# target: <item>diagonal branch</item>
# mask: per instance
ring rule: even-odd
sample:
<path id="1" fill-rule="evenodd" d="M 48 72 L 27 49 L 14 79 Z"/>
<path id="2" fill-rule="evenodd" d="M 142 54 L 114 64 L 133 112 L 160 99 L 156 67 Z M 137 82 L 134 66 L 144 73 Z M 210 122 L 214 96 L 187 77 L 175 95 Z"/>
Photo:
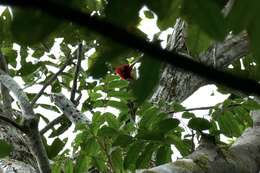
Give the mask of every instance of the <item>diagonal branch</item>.
<path id="1" fill-rule="evenodd" d="M 70 99 L 74 104 L 75 100 L 75 96 L 77 89 L 77 82 L 80 69 L 81 65 L 82 55 L 83 50 L 82 49 L 82 43 L 80 43 L 78 44 L 77 57 L 77 64 L 75 70 L 73 82 L 73 84 L 72 86 Z"/>
<path id="2" fill-rule="evenodd" d="M 66 61 L 61 67 L 57 73 L 55 74 L 50 78 L 46 82 L 37 95 L 32 99 L 31 104 L 33 106 L 41 96 L 44 92 L 46 88 L 54 82 L 57 78 L 64 70 L 71 62 L 72 59 L 69 56 Z"/>
<path id="3" fill-rule="evenodd" d="M 12 99 L 9 93 L 9 91 L 2 83 L 1 86 L 1 92 L 3 100 L 3 111 L 5 114 L 5 116 L 11 119 L 13 118 L 12 115 L 12 106 L 11 108 Z M 5 58 L 1 53 L 0 51 L 0 69 L 1 69 L 8 74 L 9 73 L 8 70 L 8 66 Z"/>
<path id="4" fill-rule="evenodd" d="M 7 115 L 1 114 L 0 115 L 0 121 L 3 121 L 9 124 L 18 129 L 22 132 L 25 132 L 24 127 L 18 124 L 12 120 L 10 120 L 10 119 L 5 116 Z"/>
<path id="5" fill-rule="evenodd" d="M 132 48 L 137 49 L 151 56 L 151 58 L 155 58 L 159 59 L 164 62 L 174 65 L 176 67 L 180 68 L 198 75 L 212 82 L 226 86 L 243 92 L 247 94 L 260 95 L 260 84 L 254 80 L 248 79 L 231 74 L 222 71 L 195 61 L 188 56 L 183 54 L 179 54 L 175 52 L 171 52 L 163 49 L 155 43 L 151 43 L 122 28 L 112 24 L 111 23 L 97 17 L 89 14 L 84 13 L 66 5 L 63 5 L 58 2 L 54 1 L 47 0 L 43 2 L 38 0 L 22 0 L 24 1 L 16 0 L 2 0 L 1 3 L 3 5 L 7 5 L 20 6 L 20 7 L 36 9 L 40 10 L 58 18 L 68 20 L 73 22 L 81 26 L 85 27 L 117 42 L 123 45 L 128 46 Z"/>
<path id="6" fill-rule="evenodd" d="M 22 115 L 24 119 L 30 120 L 31 119 L 35 119 L 35 116 L 32 108 L 30 102 L 29 104 L 29 100 L 27 96 L 23 91 L 19 85 L 8 75 L 4 72 L 5 71 L 0 70 L 0 82 L 7 88 L 12 92 L 13 92 L 20 106 L 22 111 Z"/>

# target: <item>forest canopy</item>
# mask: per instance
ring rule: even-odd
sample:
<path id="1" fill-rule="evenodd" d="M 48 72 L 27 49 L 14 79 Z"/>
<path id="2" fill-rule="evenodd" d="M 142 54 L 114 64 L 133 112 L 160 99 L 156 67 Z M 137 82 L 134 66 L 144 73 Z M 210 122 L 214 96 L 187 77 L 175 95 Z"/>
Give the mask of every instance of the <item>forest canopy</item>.
<path id="1" fill-rule="evenodd" d="M 204 164 L 214 170 L 210 159 L 198 156 L 205 143 L 213 146 L 214 152 L 221 153 L 219 158 L 228 165 L 234 163 L 239 167 L 238 161 L 222 153 L 228 152 L 240 156 L 236 151 L 242 135 L 255 128 L 256 119 L 252 118 L 252 112 L 260 108 L 258 97 L 260 93 L 259 74 L 260 52 L 258 48 L 260 41 L 260 25 L 257 14 L 260 4 L 257 0 L 249 2 L 241 0 L 165 0 L 161 1 L 141 0 L 71 0 L 67 1 L 11 0 L 1 0 L 0 4 L 6 5 L 0 17 L 0 68 L 1 100 L 0 127 L 7 130 L 0 132 L 0 156 L 3 165 L 8 165 L 7 159 L 12 159 L 14 163 L 33 172 L 73 173 L 94 172 L 132 172 L 164 165 L 171 162 L 176 166 L 183 166 L 172 160 L 173 148 L 177 149 L 183 157 L 193 160 L 193 171 L 205 169 Z M 230 95 L 224 102 L 208 107 L 188 109 L 183 106 L 182 102 L 200 87 L 212 83 L 217 85 L 219 92 Z M 149 39 L 148 33 L 139 29 L 143 20 L 156 21 L 156 25 L 160 30 Z M 73 124 L 75 136 L 70 147 L 65 146 L 69 139 L 61 139 Z M 202 118 L 192 111 L 198 109 L 209 109 L 208 115 Z M 229 142 L 221 140 L 221 135 L 230 138 Z M 38 129 L 39 122 L 45 123 L 45 128 Z M 162 40 L 162 34 L 167 34 L 167 40 Z M 176 118 L 175 113 L 180 113 L 181 117 Z M 252 139 L 252 144 L 260 145 Z M 6 171 L 7 166 L 0 168 Z M 166 46 L 161 45 L 166 41 Z M 18 171 L 18 167 L 12 166 Z M 132 72 L 137 73 L 135 77 Z"/>

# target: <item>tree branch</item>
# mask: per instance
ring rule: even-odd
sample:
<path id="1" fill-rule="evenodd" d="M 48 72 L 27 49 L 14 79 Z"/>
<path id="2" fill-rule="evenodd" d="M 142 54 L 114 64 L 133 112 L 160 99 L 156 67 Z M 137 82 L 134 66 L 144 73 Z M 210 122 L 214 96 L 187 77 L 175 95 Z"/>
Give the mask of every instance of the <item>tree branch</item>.
<path id="1" fill-rule="evenodd" d="M 71 62 L 72 58 L 68 57 L 64 64 L 61 67 L 58 72 L 51 77 L 46 82 L 37 95 L 32 99 L 31 104 L 33 106 L 41 96 L 44 92 L 46 88 L 54 82 L 57 78 L 64 70 Z"/>
<path id="2" fill-rule="evenodd" d="M 1 86 L 1 92 L 3 100 L 3 112 L 6 114 L 4 115 L 10 119 L 13 119 L 12 112 L 12 106 L 11 108 L 12 99 L 9 93 L 9 91 L 2 83 Z M 0 53 L 0 68 L 5 72 L 8 74 L 9 74 L 8 67 L 7 63 L 4 56 L 3 56 L 1 52 Z"/>
<path id="3" fill-rule="evenodd" d="M 28 141 L 30 149 L 37 161 L 38 167 L 41 173 L 51 173 L 51 170 L 49 162 L 46 151 L 43 144 L 41 137 L 38 130 L 38 118 L 34 113 L 33 109 L 26 94 L 25 94 L 21 88 L 11 77 L 1 70 L 0 71 L 0 82 L 4 85 L 11 91 L 12 91 L 18 102 L 20 106 L 22 111 L 22 115 L 24 119 L 24 123 L 23 124 L 25 132 L 29 140 Z"/>
<path id="4" fill-rule="evenodd" d="M 78 44 L 77 55 L 77 64 L 75 70 L 73 82 L 73 84 L 72 86 L 70 99 L 74 104 L 75 100 L 75 96 L 77 89 L 77 82 L 80 69 L 82 57 L 82 42 Z"/>
<path id="5" fill-rule="evenodd" d="M 90 121 L 85 115 L 78 110 L 76 108 L 74 104 L 63 95 L 64 94 L 58 93 L 60 94 L 55 94 L 51 95 L 51 98 L 54 103 L 59 107 L 67 118 L 73 123 L 89 123 Z"/>
<path id="6" fill-rule="evenodd" d="M 4 115 L 5 114 L 0 114 L 0 121 L 3 121 L 11 125 L 17 129 L 18 129 L 22 132 L 25 132 L 24 127 L 16 123 L 15 121 L 11 120 Z"/>
<path id="7" fill-rule="evenodd" d="M 254 80 L 248 79 L 231 74 L 215 69 L 214 68 L 192 60 L 189 56 L 168 51 L 163 49 L 155 43 L 151 43 L 131 33 L 125 29 L 121 28 L 95 16 L 81 12 L 73 8 L 66 5 L 63 5 L 55 1 L 45 0 L 47 1 L 31 0 L 22 0 L 24 1 L 16 0 L 2 0 L 1 3 L 3 5 L 10 5 L 41 10 L 42 11 L 54 16 L 58 18 L 68 20 L 94 31 L 123 45 L 128 46 L 132 48 L 137 49 L 151 56 L 151 58 L 156 58 L 162 61 L 173 65 L 176 67 L 180 68 L 198 75 L 212 82 L 223 85 L 236 90 L 242 91 L 247 94 L 260 95 L 260 84 Z"/>
<path id="8" fill-rule="evenodd" d="M 0 71 L 0 82 L 7 88 L 14 93 L 14 95 L 16 98 L 21 108 L 22 112 L 23 119 L 24 118 L 28 120 L 29 119 L 34 119 L 35 117 L 33 110 L 29 102 L 29 100 L 27 96 L 23 91 L 21 88 L 11 77 L 1 70 Z"/>

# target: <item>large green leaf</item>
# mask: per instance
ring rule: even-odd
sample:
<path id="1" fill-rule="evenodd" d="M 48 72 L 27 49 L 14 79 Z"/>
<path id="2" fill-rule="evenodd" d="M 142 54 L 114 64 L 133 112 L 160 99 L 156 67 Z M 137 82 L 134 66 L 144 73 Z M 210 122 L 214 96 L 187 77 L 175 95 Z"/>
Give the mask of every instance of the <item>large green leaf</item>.
<path id="1" fill-rule="evenodd" d="M 160 165 L 166 163 L 171 162 L 171 156 L 173 152 L 172 153 L 171 146 L 169 145 L 165 146 L 162 146 L 157 150 L 156 155 L 156 165 Z"/>
<path id="2" fill-rule="evenodd" d="M 182 11 L 183 16 L 187 19 L 189 23 L 195 24 L 199 26 L 203 31 L 213 38 L 220 41 L 224 39 L 227 32 L 226 22 L 225 22 L 223 14 L 221 12 L 221 8 L 212 0 L 198 0 L 194 1 L 188 0 L 183 0 Z"/>
<path id="3" fill-rule="evenodd" d="M 256 67 L 257 69 L 257 73 L 259 77 L 260 67 L 260 51 L 259 47 L 260 41 L 259 42 L 260 36 L 260 22 L 258 18 L 256 16 L 254 20 L 247 28 L 248 33 L 250 42 L 250 47 L 253 52 L 254 57 L 257 65 Z M 260 3 L 259 6 L 260 8 Z"/>
<path id="4" fill-rule="evenodd" d="M 143 114 L 141 115 L 141 119 L 139 123 L 139 127 L 143 129 L 150 129 L 151 126 L 155 123 L 157 122 L 155 121 L 157 118 L 159 112 L 158 108 L 154 107 L 150 107 L 150 108 L 145 110 Z"/>
<path id="5" fill-rule="evenodd" d="M 242 131 L 238 122 L 232 113 L 233 112 L 227 111 L 223 114 L 219 116 L 218 115 L 217 121 L 219 125 L 220 131 L 225 135 L 229 137 L 239 137 L 241 135 Z"/>
<path id="6" fill-rule="evenodd" d="M 122 112 L 128 111 L 128 107 L 127 106 L 124 102 L 111 100 L 107 102 L 107 106 L 110 106 L 120 110 Z"/>
<path id="7" fill-rule="evenodd" d="M 4 55 L 7 60 L 8 64 L 10 64 L 15 68 L 16 68 L 17 62 L 17 52 L 10 47 L 2 47 L 1 50 L 2 54 Z"/>
<path id="8" fill-rule="evenodd" d="M 146 145 L 144 150 L 139 157 L 136 162 L 136 168 L 139 169 L 144 168 L 148 168 L 149 166 L 150 161 L 152 157 L 152 155 L 157 147 L 157 145 L 152 143 L 151 143 L 147 145 Z"/>
<path id="9" fill-rule="evenodd" d="M 132 137 L 128 135 L 119 135 L 115 140 L 113 144 L 113 146 L 118 146 L 125 147 L 129 145 L 133 142 L 134 142 L 134 141 L 133 137 Z"/>
<path id="10" fill-rule="evenodd" d="M 197 57 L 200 53 L 206 50 L 209 46 L 211 42 L 211 39 L 196 25 L 194 25 L 190 24 L 189 26 L 188 24 L 188 29 L 187 33 L 188 35 L 186 41 L 188 48 L 189 51 L 193 57 Z"/>
<path id="11" fill-rule="evenodd" d="M 30 62 L 26 63 L 24 63 L 19 71 L 17 71 L 18 74 L 22 76 L 25 76 L 33 74 L 41 65 L 41 63 L 33 64 Z"/>
<path id="12" fill-rule="evenodd" d="M 64 169 L 65 173 L 73 173 L 73 164 L 72 160 L 67 160 L 65 164 L 65 165 Z"/>
<path id="13" fill-rule="evenodd" d="M 140 78 L 133 82 L 133 93 L 136 97 L 138 103 L 141 104 L 145 101 L 145 99 L 149 98 L 153 92 L 157 85 L 159 81 L 159 79 L 161 64 L 162 62 L 154 58 L 151 58 L 146 55 L 144 55 L 141 60 L 140 74 Z"/>
<path id="14" fill-rule="evenodd" d="M 139 16 L 139 11 L 141 7 L 141 1 L 137 0 L 124 0 L 123 2 L 123 4 L 121 0 L 109 0 L 108 3 L 108 4 L 105 9 L 106 18 L 110 21 L 116 24 L 125 27 L 129 28 L 128 27 L 137 25 Z"/>
<path id="15" fill-rule="evenodd" d="M 14 38 L 17 42 L 26 46 L 27 45 L 32 45 L 40 42 L 45 40 L 56 28 L 59 24 L 59 20 L 56 19 L 50 16 L 39 11 L 24 9 L 17 8 L 13 9 L 13 16 L 14 16 L 11 28 L 12 33 Z"/>
<path id="16" fill-rule="evenodd" d="M 257 21 L 257 15 L 260 5 L 260 1 L 256 0 L 251 0 L 250 2 L 243 0 L 235 0 L 232 8 L 230 12 L 227 17 L 227 21 L 229 26 L 234 32 L 236 34 L 249 27 L 251 28 L 250 24 L 254 21 Z"/>
<path id="17" fill-rule="evenodd" d="M 63 140 L 62 140 L 58 138 L 56 138 L 49 147 L 48 145 L 47 148 L 47 153 L 49 158 L 51 159 L 58 155 L 58 154 L 64 147 L 66 143 L 67 139 Z"/>
<path id="18" fill-rule="evenodd" d="M 75 173 L 85 173 L 88 169 L 90 166 L 91 159 L 86 153 L 82 152 L 81 153 L 77 159 L 76 161 L 75 168 Z"/>
<path id="19" fill-rule="evenodd" d="M 164 134 L 171 130 L 175 129 L 179 124 L 181 122 L 177 119 L 170 118 L 166 119 L 165 119 L 159 122 L 154 126 L 156 129 L 157 131 L 157 129 L 162 133 Z"/>
<path id="20" fill-rule="evenodd" d="M 207 130 L 209 129 L 211 125 L 209 121 L 207 119 L 201 118 L 193 118 L 189 121 L 188 126 L 189 127 L 192 129 L 199 131 Z"/>
<path id="21" fill-rule="evenodd" d="M 6 143 L 4 140 L 0 140 L 0 149 L 1 147 L 0 154 L 0 158 L 1 158 L 5 157 L 9 155 L 13 148 L 10 144 Z"/>
<path id="22" fill-rule="evenodd" d="M 135 170 L 136 166 L 136 160 L 137 160 L 139 155 L 142 151 L 143 150 L 145 145 L 144 144 L 144 143 L 140 141 L 136 141 L 138 142 L 133 143 L 129 148 L 127 152 L 126 156 L 124 160 L 124 168 L 130 170 Z"/>
<path id="23" fill-rule="evenodd" d="M 116 149 L 112 151 L 111 155 L 111 159 L 113 167 L 115 170 L 113 170 L 117 173 L 118 171 L 118 173 L 123 171 L 123 155 L 122 151 L 123 153 L 122 149 L 120 149 L 119 147 L 117 148 Z"/>
<path id="24" fill-rule="evenodd" d="M 92 138 L 87 139 L 87 141 L 83 143 L 82 149 L 89 155 L 87 156 L 96 156 L 100 150 L 101 149 L 95 137 L 90 137 Z"/>

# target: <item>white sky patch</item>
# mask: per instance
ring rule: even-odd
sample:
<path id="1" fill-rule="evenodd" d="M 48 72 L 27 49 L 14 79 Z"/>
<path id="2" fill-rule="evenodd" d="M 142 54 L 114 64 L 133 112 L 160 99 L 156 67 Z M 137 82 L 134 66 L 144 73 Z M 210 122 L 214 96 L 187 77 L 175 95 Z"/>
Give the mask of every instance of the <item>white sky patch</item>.
<path id="1" fill-rule="evenodd" d="M 138 27 L 140 30 L 147 34 L 148 37 L 151 41 L 153 38 L 154 34 L 158 33 L 159 31 L 160 33 L 160 29 L 157 26 L 156 24 L 157 18 L 156 14 L 154 19 L 149 19 L 145 17 L 144 12 L 144 11 L 148 9 L 147 7 L 143 7 L 140 11 L 139 15 L 141 18 L 142 19 Z"/>
<path id="2" fill-rule="evenodd" d="M 0 15 L 3 13 L 6 8 L 7 7 L 1 6 L 0 7 Z"/>

